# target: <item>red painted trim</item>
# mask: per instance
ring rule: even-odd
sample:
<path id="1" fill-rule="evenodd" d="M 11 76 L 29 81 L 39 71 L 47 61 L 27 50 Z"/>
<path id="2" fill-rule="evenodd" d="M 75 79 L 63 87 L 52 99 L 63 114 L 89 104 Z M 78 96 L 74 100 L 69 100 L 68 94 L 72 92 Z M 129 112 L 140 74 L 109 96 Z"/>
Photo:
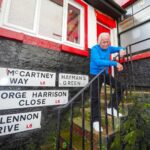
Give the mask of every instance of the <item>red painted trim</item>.
<path id="1" fill-rule="evenodd" d="M 144 59 L 150 58 L 150 52 L 143 52 L 145 53 L 137 54 L 132 56 L 132 61 L 134 61 Z M 125 59 L 120 59 L 121 64 L 122 63 L 128 61 Z M 131 60 L 129 57 L 129 62 Z"/>
<path id="2" fill-rule="evenodd" d="M 1 8 L 3 0 L 0 0 L 0 8 Z"/>
<path id="3" fill-rule="evenodd" d="M 84 19 L 84 32 L 85 36 L 84 34 L 85 38 L 84 36 L 85 48 L 84 47 L 85 51 L 88 51 L 88 6 L 84 1 L 80 0 L 75 0 L 75 1 L 84 7 L 84 16 L 85 14 Z"/>
<path id="4" fill-rule="evenodd" d="M 138 0 L 116 0 L 114 1 L 122 7 L 125 8 L 132 4 L 136 1 Z"/>
<path id="5" fill-rule="evenodd" d="M 84 50 L 79 49 L 71 47 L 72 46 L 61 45 L 61 44 L 46 40 L 31 36 L 21 33 L 20 33 L 13 31 L 2 28 L 0 28 L 0 37 L 4 37 L 16 40 L 22 41 L 23 43 L 37 46 L 50 49 L 53 50 L 63 51 L 75 54 L 83 56 L 87 56 L 89 55 L 88 50 L 88 5 L 84 2 L 81 0 L 74 0 L 78 3 L 84 7 L 84 11 L 85 15 L 84 20 L 84 27 L 85 31 L 84 29 L 85 36 L 84 41 L 85 41 Z"/>
<path id="6" fill-rule="evenodd" d="M 80 55 L 83 56 L 89 56 L 89 55 L 88 51 L 83 50 L 75 48 L 68 46 L 62 44 L 62 51 L 67 52 L 74 54 Z"/>
<path id="7" fill-rule="evenodd" d="M 9 29 L 0 28 L 0 37 L 4 37 L 16 40 L 23 41 L 24 35 L 23 33 L 19 33 L 14 31 L 7 30 Z"/>
<path id="8" fill-rule="evenodd" d="M 116 28 L 116 20 L 115 20 L 112 18 L 96 10 L 95 11 L 96 17 L 98 21 L 107 26 L 110 28 Z"/>
<path id="9" fill-rule="evenodd" d="M 23 43 L 37 46 L 44 48 L 47 48 L 52 50 L 56 50 L 60 51 L 61 49 L 61 44 L 46 40 L 31 36 L 27 35 L 25 35 L 23 41 Z"/>
<path id="10" fill-rule="evenodd" d="M 26 44 L 38 46 L 40 47 L 49 49 L 54 50 L 68 52 L 70 53 L 79 55 L 84 56 L 89 56 L 89 54 L 87 50 L 83 50 L 71 47 L 72 46 L 68 46 L 61 44 L 46 40 L 45 40 L 35 37 L 23 34 L 24 33 L 20 33 L 13 31 L 11 31 L 6 29 L 0 28 L 0 37 L 4 37 L 12 39 L 19 41 L 20 41 Z"/>

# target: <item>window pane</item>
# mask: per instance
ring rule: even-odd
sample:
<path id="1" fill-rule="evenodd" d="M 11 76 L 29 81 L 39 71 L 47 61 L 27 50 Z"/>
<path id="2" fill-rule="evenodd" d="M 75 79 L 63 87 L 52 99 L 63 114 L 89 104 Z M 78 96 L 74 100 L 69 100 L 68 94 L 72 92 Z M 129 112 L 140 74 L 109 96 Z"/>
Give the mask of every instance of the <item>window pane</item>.
<path id="1" fill-rule="evenodd" d="M 80 42 L 80 10 L 77 8 L 69 4 L 68 7 L 67 26 L 67 40 L 72 42 L 77 43 L 79 44 Z"/>
<path id="2" fill-rule="evenodd" d="M 11 0 L 11 1 L 8 17 L 8 23 L 15 25 L 17 25 L 21 27 L 24 27 L 28 29 L 33 29 L 34 17 L 36 4 L 36 0 Z"/>
<path id="3" fill-rule="evenodd" d="M 61 40 L 62 36 L 62 27 L 63 11 L 63 0 L 51 0 L 53 1 L 47 0 L 42 0 L 41 7 L 40 19 L 39 28 L 39 34 L 45 36 L 49 38 L 58 39 L 56 40 Z"/>

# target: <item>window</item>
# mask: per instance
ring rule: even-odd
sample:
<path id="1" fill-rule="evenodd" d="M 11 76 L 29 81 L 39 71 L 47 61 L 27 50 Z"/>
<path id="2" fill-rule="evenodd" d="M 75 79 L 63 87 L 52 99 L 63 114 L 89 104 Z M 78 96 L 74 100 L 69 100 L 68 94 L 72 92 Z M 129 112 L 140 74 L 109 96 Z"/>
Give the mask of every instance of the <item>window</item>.
<path id="1" fill-rule="evenodd" d="M 84 45 L 84 7 L 76 2 L 75 0 L 6 0 L 2 3 L 4 3 L 3 8 L 2 22 L 1 26 L 18 32 L 22 32 L 28 35 L 34 36 L 37 37 L 56 42 L 61 43 L 65 43 L 71 46 L 83 49 Z"/>
<path id="2" fill-rule="evenodd" d="M 62 27 L 63 21 L 62 23 L 63 19 L 63 3 L 61 4 L 55 3 L 58 1 L 54 0 L 56 1 L 44 0 L 42 0 L 41 3 L 40 15 L 39 19 L 40 17 L 39 24 L 39 35 L 41 35 L 45 37 L 52 38 L 57 40 L 61 40 L 62 38 Z"/>
<path id="3" fill-rule="evenodd" d="M 7 13 L 5 15 L 5 24 L 6 24 L 11 27 L 17 28 L 18 29 L 22 29 L 30 31 L 32 31 L 34 26 L 34 17 L 36 10 L 36 0 L 10 0 L 9 4 L 8 2 L 7 5 Z"/>

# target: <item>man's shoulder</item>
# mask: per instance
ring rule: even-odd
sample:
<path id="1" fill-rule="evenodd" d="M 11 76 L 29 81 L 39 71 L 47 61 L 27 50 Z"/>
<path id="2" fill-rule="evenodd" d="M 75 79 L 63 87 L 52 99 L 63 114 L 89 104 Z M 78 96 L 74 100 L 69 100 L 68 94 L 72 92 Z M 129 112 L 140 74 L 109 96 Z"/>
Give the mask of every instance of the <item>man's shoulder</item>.
<path id="1" fill-rule="evenodd" d="M 100 48 L 98 44 L 94 45 L 91 49 L 92 50 L 99 49 Z"/>

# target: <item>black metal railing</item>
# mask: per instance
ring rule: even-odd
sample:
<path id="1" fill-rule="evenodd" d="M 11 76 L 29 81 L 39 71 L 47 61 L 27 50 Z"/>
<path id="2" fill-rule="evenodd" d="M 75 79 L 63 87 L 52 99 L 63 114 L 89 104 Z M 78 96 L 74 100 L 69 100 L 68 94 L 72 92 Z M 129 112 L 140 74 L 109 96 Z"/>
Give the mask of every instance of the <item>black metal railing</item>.
<path id="1" fill-rule="evenodd" d="M 89 102 L 90 112 L 90 117 L 89 126 L 90 126 L 89 130 L 90 139 L 89 137 L 90 145 L 90 150 L 91 150 L 95 149 L 95 132 L 93 128 L 93 110 L 91 101 L 92 97 L 92 86 L 95 81 L 97 82 L 98 86 L 97 90 L 98 96 L 98 111 L 99 132 L 97 133 L 97 143 L 96 148 L 102 150 L 105 142 L 105 149 L 108 150 L 110 145 L 111 137 L 115 132 L 115 120 L 116 118 L 112 115 L 114 114 L 112 97 L 113 95 L 112 89 L 114 88 L 112 85 L 111 79 L 111 75 L 109 75 L 110 84 L 109 87 L 109 91 L 106 85 L 106 70 L 109 68 L 104 68 L 99 74 L 92 78 L 86 86 L 82 89 L 72 98 L 71 98 L 67 104 L 63 106 L 58 107 L 53 111 L 56 112 L 57 110 L 57 127 L 56 134 L 57 132 L 56 141 L 56 150 L 60 150 L 61 148 L 61 127 L 62 123 L 61 119 L 66 109 L 70 110 L 69 123 L 69 128 L 68 133 L 69 131 L 69 137 L 68 148 L 69 150 L 73 150 L 73 142 L 74 121 L 75 113 L 76 113 L 74 109 L 77 102 L 81 100 L 81 103 L 79 107 L 81 108 L 81 115 L 80 113 L 81 121 L 81 138 L 82 144 L 80 149 L 84 150 L 88 149 L 86 148 L 87 130 L 85 124 L 85 103 Z M 125 89 L 125 99 L 129 98 L 128 97 L 128 93 L 130 92 L 131 94 L 131 87 L 130 82 L 127 82 L 127 75 L 132 81 L 132 77 L 129 77 L 129 75 L 133 69 L 131 71 L 131 67 L 132 56 L 130 48 L 126 47 L 126 55 L 121 59 L 125 60 L 123 63 L 124 68 L 126 68 L 124 84 L 125 85 L 121 86 L 121 90 L 122 94 Z M 112 114 L 110 118 L 107 112 L 108 103 L 108 99 L 110 100 Z M 115 85 L 115 89 L 118 89 L 117 85 L 119 73 L 115 71 L 115 75 L 114 75 L 116 80 Z M 100 80 L 103 75 L 103 87 L 102 85 L 103 92 L 101 92 L 100 82 L 102 82 Z M 117 93 L 116 91 L 116 99 L 117 105 L 118 106 L 119 105 Z M 101 132 L 101 126 L 105 127 L 103 132 Z M 120 55 L 118 55 L 119 59 L 118 59 L 120 62 Z M 117 107 L 117 113 L 119 109 L 118 107 Z M 122 107 L 124 107 L 123 103 L 122 102 Z M 118 115 L 119 118 L 119 112 L 117 115 Z M 88 98 L 86 97 L 88 94 Z"/>

